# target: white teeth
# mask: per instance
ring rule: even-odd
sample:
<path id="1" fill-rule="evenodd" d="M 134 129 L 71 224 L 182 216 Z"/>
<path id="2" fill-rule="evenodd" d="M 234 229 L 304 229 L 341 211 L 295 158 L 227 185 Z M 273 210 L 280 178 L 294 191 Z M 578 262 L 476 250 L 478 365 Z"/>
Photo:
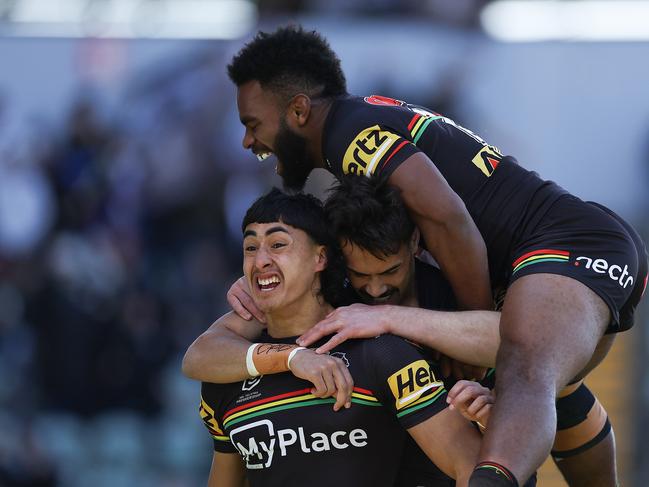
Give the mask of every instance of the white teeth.
<path id="1" fill-rule="evenodd" d="M 276 276 L 272 276 L 272 277 L 265 279 L 258 279 L 258 284 L 261 286 L 266 286 L 272 283 L 278 283 L 280 282 L 278 277 Z"/>
<path id="2" fill-rule="evenodd" d="M 263 161 L 268 158 L 273 154 L 270 152 L 266 152 L 264 153 L 260 153 L 256 154 L 256 158 L 257 157 L 259 162 L 263 162 Z"/>

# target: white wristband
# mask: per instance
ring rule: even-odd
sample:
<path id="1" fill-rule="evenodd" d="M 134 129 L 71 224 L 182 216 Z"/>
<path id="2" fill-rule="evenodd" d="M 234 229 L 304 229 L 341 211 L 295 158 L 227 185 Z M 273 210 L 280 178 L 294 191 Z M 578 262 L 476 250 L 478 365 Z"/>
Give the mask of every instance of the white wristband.
<path id="1" fill-rule="evenodd" d="M 290 363 L 296 353 L 301 350 L 305 350 L 305 347 L 295 347 L 289 354 L 287 360 L 287 366 L 289 370 L 291 370 Z"/>
<path id="2" fill-rule="evenodd" d="M 248 373 L 250 377 L 256 377 L 261 375 L 255 366 L 253 359 L 253 353 L 255 349 L 259 344 L 258 343 L 254 343 L 250 345 L 247 351 L 246 358 L 246 365 Z"/>

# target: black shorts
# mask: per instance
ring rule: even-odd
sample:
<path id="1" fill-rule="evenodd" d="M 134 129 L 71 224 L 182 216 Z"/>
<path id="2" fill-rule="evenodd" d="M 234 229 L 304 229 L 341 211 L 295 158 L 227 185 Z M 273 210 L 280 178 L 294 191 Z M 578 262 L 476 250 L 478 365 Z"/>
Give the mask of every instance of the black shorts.
<path id="1" fill-rule="evenodd" d="M 537 226 L 521 239 L 521 243 L 514 249 L 510 271 L 509 285 L 522 276 L 540 273 L 557 274 L 573 278 L 590 288 L 604 300 L 611 312 L 612 321 L 606 333 L 620 332 L 632 328 L 635 309 L 647 286 L 647 253 L 644 243 L 632 227 L 612 211 L 596 203 L 583 201 L 571 195 L 566 195 L 553 204 Z"/>

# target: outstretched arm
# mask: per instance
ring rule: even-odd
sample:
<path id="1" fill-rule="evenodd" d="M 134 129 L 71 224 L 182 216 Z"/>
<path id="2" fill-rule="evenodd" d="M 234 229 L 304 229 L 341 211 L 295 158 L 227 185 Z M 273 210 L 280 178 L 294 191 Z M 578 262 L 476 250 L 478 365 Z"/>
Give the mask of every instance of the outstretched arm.
<path id="1" fill-rule="evenodd" d="M 297 340 L 301 346 L 308 346 L 326 335 L 335 334 L 331 339 L 315 350 L 319 353 L 324 353 L 346 340 L 352 338 L 369 338 L 387 333 L 391 333 L 427 346 L 459 361 L 485 367 L 493 367 L 500 340 L 499 329 L 500 313 L 489 311 L 466 311 L 458 312 L 436 311 L 410 307 L 385 305 L 373 306 L 355 304 L 350 306 L 338 308 Z"/>
<path id="2" fill-rule="evenodd" d="M 460 306 L 464 309 L 493 309 L 486 246 L 480 233 L 461 199 L 451 188 L 434 164 L 425 154 L 418 152 L 406 159 L 390 176 L 389 183 L 399 188 L 412 217 L 423 236 L 429 251 L 434 256 L 451 285 Z"/>

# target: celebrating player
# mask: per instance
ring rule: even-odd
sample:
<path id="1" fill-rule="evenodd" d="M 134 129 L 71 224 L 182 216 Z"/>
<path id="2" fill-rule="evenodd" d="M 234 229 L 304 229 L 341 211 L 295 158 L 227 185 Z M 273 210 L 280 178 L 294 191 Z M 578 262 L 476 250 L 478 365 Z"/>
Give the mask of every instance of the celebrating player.
<path id="1" fill-rule="evenodd" d="M 226 385 L 203 383 L 200 414 L 214 441 L 215 451 L 208 485 L 229 487 L 242 486 L 246 475 L 251 486 L 280 485 L 330 485 L 333 477 L 340 486 L 392 486 L 396 484 L 400 459 L 407 431 L 434 463 L 460 485 L 467 485 L 479 448 L 480 436 L 470 423 L 446 406 L 444 385 L 436 379 L 436 374 L 418 348 L 400 338 L 388 335 L 372 339 L 352 340 L 335 349 L 335 357 L 319 355 L 294 345 L 295 338 L 332 311 L 331 301 L 336 302 L 341 288 L 337 271 L 339 264 L 320 203 L 315 198 L 303 195 L 290 195 L 274 190 L 255 202 L 246 214 L 243 224 L 244 273 L 255 303 L 267 318 L 266 344 L 252 344 L 246 356 L 250 380 Z M 318 398 L 312 394 L 311 384 L 291 374 L 260 375 L 258 368 L 288 367 L 297 375 L 301 357 L 310 357 L 309 361 L 336 361 L 351 371 L 356 381 L 352 396 L 353 408 L 334 413 L 330 406 L 335 400 Z M 288 357 L 276 352 L 289 350 Z"/>
<path id="2" fill-rule="evenodd" d="M 550 451 L 557 420 L 554 407 L 558 392 L 569 383 L 582 378 L 605 357 L 616 333 L 632 327 L 634 310 L 646 286 L 647 258 L 643 243 L 629 225 L 605 207 L 576 198 L 552 182 L 545 181 L 468 130 L 436 112 L 380 96 L 355 97 L 348 94 L 338 58 L 319 34 L 288 26 L 270 34 L 260 33 L 236 55 L 229 67 L 229 75 L 238 88 L 237 101 L 241 121 L 245 126 L 243 145 L 262 159 L 273 153 L 278 157 L 278 172 L 289 187 L 301 187 L 313 167 L 324 167 L 339 177 L 347 173 L 388 177 L 391 184 L 399 188 L 412 217 L 423 236 L 427 247 L 450 282 L 461 307 L 491 309 L 493 289 L 507 289 L 500 324 L 501 341 L 497 356 L 497 396 L 479 459 L 490 467 L 477 466 L 471 485 L 514 485 L 530 476 Z"/>

